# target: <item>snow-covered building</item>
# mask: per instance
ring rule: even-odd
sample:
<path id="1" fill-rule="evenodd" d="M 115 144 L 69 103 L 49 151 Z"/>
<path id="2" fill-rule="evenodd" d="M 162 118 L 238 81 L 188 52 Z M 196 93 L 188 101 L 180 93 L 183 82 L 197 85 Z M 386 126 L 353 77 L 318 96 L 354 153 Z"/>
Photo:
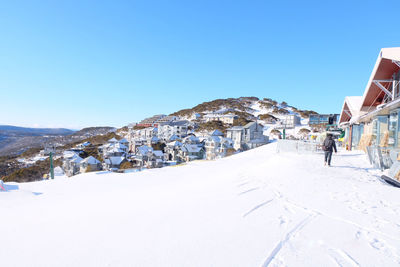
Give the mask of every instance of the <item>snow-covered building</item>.
<path id="1" fill-rule="evenodd" d="M 361 128 L 360 124 L 353 124 L 353 122 L 356 122 L 359 117 L 362 113 L 360 110 L 362 102 L 362 96 L 347 96 L 344 100 L 339 120 L 339 124 L 342 129 L 345 129 L 345 143 L 347 143 L 348 149 L 356 148 L 360 140 L 361 136 Z"/>
<path id="2" fill-rule="evenodd" d="M 104 160 L 104 168 L 111 170 L 113 170 L 118 169 L 121 163 L 125 160 L 126 160 L 127 154 L 129 151 L 129 147 L 125 145 L 127 144 L 127 140 L 123 139 L 119 141 L 114 138 L 112 138 L 107 143 L 102 146 L 99 147 L 98 150 L 103 156 Z"/>
<path id="3" fill-rule="evenodd" d="M 76 148 L 81 149 L 85 149 L 85 148 L 90 146 L 92 145 L 91 142 L 87 141 L 86 142 L 76 145 Z"/>
<path id="4" fill-rule="evenodd" d="M 190 124 L 188 121 L 174 121 L 172 122 L 160 125 L 158 129 L 158 138 L 159 138 L 163 140 L 170 140 L 171 136 L 176 136 L 179 140 L 187 136 Z"/>
<path id="5" fill-rule="evenodd" d="M 228 150 L 234 150 L 233 146 L 233 142 L 231 139 L 222 137 L 223 136 L 215 135 L 211 135 L 205 139 L 205 145 L 206 159 L 209 160 L 213 160 L 217 158 L 221 158 L 226 156 L 228 155 L 230 151 Z"/>
<path id="6" fill-rule="evenodd" d="M 120 169 L 120 165 L 124 162 L 127 161 L 126 157 L 122 156 L 110 156 L 104 160 L 104 165 L 105 169 L 113 171 Z"/>
<path id="7" fill-rule="evenodd" d="M 211 113 L 204 115 L 203 118 L 205 122 L 216 121 L 220 121 L 227 124 L 233 124 L 236 119 L 238 119 L 238 116 L 233 114 L 226 114 L 214 113 Z"/>
<path id="8" fill-rule="evenodd" d="M 161 120 L 168 116 L 167 115 L 161 114 L 159 115 L 155 115 L 151 117 L 147 118 L 143 120 L 137 124 L 136 125 L 136 126 L 143 127 L 157 127 L 159 123 L 160 119 Z"/>
<path id="9" fill-rule="evenodd" d="M 135 158 L 137 162 L 138 160 L 138 165 L 142 167 L 153 168 L 159 168 L 163 167 L 163 165 L 164 153 L 160 150 L 154 150 L 152 147 L 148 146 L 142 146 L 137 148 Z"/>
<path id="10" fill-rule="evenodd" d="M 201 114 L 197 113 L 193 113 L 190 117 L 189 119 L 192 120 L 197 120 L 201 119 Z"/>
<path id="11" fill-rule="evenodd" d="M 276 124 L 275 128 L 281 128 L 290 129 L 294 129 L 296 126 L 301 124 L 301 119 L 298 115 L 294 114 L 286 114 L 288 115 L 283 115 L 280 119 Z"/>
<path id="12" fill-rule="evenodd" d="M 102 163 L 98 160 L 92 156 L 90 156 L 80 161 L 80 172 L 83 173 L 91 171 L 98 171 L 102 169 Z"/>
<path id="13" fill-rule="evenodd" d="M 46 156 L 50 155 L 51 152 L 54 155 L 56 152 L 56 146 L 52 145 L 46 145 L 43 150 L 39 150 L 41 151 L 39 152 L 40 156 Z"/>
<path id="14" fill-rule="evenodd" d="M 179 121 L 180 118 L 177 116 L 166 116 L 162 118 L 160 118 L 160 119 L 156 121 L 158 125 L 160 125 L 166 123 L 170 123 L 175 121 Z"/>
<path id="15" fill-rule="evenodd" d="M 210 133 L 210 136 L 219 136 L 223 137 L 225 135 L 219 130 L 217 129 L 213 131 Z"/>
<path id="16" fill-rule="evenodd" d="M 182 161 L 190 161 L 195 160 L 204 159 L 205 154 L 205 150 L 203 146 L 198 144 L 183 144 L 180 148 L 179 152 L 179 156 Z"/>
<path id="17" fill-rule="evenodd" d="M 264 126 L 256 122 L 251 122 L 243 126 L 235 126 L 227 130 L 227 137 L 233 141 L 233 147 L 237 150 L 246 150 L 254 148 L 268 143 L 268 137 L 263 135 Z"/>
<path id="18" fill-rule="evenodd" d="M 78 174 L 80 171 L 80 164 L 83 159 L 76 153 L 75 153 L 71 151 L 65 151 L 63 155 L 63 160 L 62 167 L 65 173 L 68 177 Z"/>
<path id="19" fill-rule="evenodd" d="M 158 128 L 156 127 L 148 127 L 146 128 L 135 130 L 132 128 L 133 129 L 129 129 L 129 150 L 131 151 L 135 151 L 138 146 L 146 144 L 152 145 L 150 144 L 154 142 L 153 138 L 158 136 Z"/>
<path id="20" fill-rule="evenodd" d="M 309 116 L 309 120 L 308 123 L 310 127 L 325 127 L 326 125 L 330 125 L 337 124 L 339 120 L 339 114 L 312 114 Z"/>
<path id="21" fill-rule="evenodd" d="M 345 142 L 348 149 L 354 148 L 358 147 L 364 149 L 369 146 L 377 146 L 395 149 L 400 148 L 399 122 L 400 118 L 400 47 L 394 47 L 392 48 L 382 48 L 379 54 L 374 67 L 372 71 L 362 97 L 346 97 L 341 112 L 339 121 L 341 127 L 346 128 Z"/>
<path id="22" fill-rule="evenodd" d="M 165 155 L 164 153 L 164 157 L 165 161 L 173 161 L 177 162 L 181 161 L 179 155 L 181 147 L 183 145 L 181 142 L 177 141 L 172 141 L 174 142 L 169 142 L 164 149 Z"/>
<path id="23" fill-rule="evenodd" d="M 119 139 L 118 143 L 128 148 L 129 146 L 129 141 L 125 138 L 124 138 L 120 140 Z"/>
<path id="24" fill-rule="evenodd" d="M 199 138 L 192 134 L 191 134 L 186 137 L 182 139 L 182 142 L 185 144 L 199 144 L 201 143 Z"/>

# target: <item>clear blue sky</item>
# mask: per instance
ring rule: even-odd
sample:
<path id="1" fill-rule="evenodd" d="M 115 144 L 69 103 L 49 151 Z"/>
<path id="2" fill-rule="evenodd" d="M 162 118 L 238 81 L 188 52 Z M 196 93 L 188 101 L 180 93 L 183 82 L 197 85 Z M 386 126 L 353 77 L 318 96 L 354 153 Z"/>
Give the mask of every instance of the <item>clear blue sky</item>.
<path id="1" fill-rule="evenodd" d="M 301 109 L 312 109 L 322 113 L 339 112 L 345 95 L 362 95 L 380 48 L 400 45 L 399 11 L 400 1 L 172 1 L 2 1 L 0 13 L 0 124 L 28 126 L 77 128 L 103 125 L 122 126 L 154 114 L 169 113 L 217 98 L 248 96 L 267 97 L 286 102 Z"/>

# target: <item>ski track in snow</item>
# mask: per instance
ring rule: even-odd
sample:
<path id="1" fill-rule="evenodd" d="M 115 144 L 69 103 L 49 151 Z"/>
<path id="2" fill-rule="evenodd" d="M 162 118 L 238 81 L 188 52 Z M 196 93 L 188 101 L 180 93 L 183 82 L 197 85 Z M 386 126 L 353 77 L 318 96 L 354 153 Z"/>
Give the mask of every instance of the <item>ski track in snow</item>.
<path id="1" fill-rule="evenodd" d="M 279 242 L 271 252 L 267 258 L 262 265 L 263 267 L 267 267 L 276 257 L 284 245 L 300 231 L 312 220 L 318 215 L 316 214 L 312 214 L 314 215 L 309 215 L 309 216 L 299 223 L 287 233 L 284 239 Z"/>
<path id="2" fill-rule="evenodd" d="M 243 215 L 243 217 L 246 217 L 247 216 L 256 210 L 266 205 L 274 200 L 275 199 L 270 199 L 270 200 L 263 202 L 257 205 Z"/>
<path id="3" fill-rule="evenodd" d="M 400 239 L 392 235 L 374 229 L 380 227 L 371 227 L 365 226 L 353 221 L 331 215 L 320 210 L 307 208 L 296 203 L 290 200 L 280 191 L 275 188 L 272 184 L 267 182 L 263 187 L 271 190 L 275 196 L 275 198 L 261 203 L 257 205 L 242 216 L 245 217 L 258 209 L 275 200 L 281 202 L 285 210 L 291 213 L 294 213 L 290 206 L 301 210 L 310 215 L 298 224 L 287 233 L 284 239 L 277 244 L 264 262 L 262 266 L 268 266 L 273 262 L 277 260 L 277 256 L 282 248 L 291 240 L 308 224 L 318 216 L 322 216 L 343 223 L 353 226 L 363 232 L 366 237 L 365 240 L 370 246 L 377 250 L 383 251 L 387 256 L 393 258 L 400 263 L 400 258 L 396 249 L 385 244 L 385 242 L 377 238 L 376 235 L 382 236 L 389 239 L 400 241 Z M 346 203 L 349 209 L 368 215 L 374 213 L 373 210 L 377 208 L 376 203 L 368 201 L 368 195 L 355 186 L 354 191 L 350 193 L 332 192 L 331 199 Z M 371 168 L 353 167 L 345 167 L 352 166 L 352 162 L 344 159 L 343 166 L 339 166 L 331 168 L 333 170 L 343 168 L 352 169 L 360 175 L 351 177 L 349 179 L 359 182 L 372 184 L 383 183 L 379 180 L 375 170 Z M 357 260 L 352 257 L 348 252 L 337 248 L 330 248 L 327 253 L 340 266 L 360 266 Z M 398 227 L 400 224 L 386 220 L 377 216 L 374 216 L 375 221 L 378 225 L 390 223 Z M 398 209 L 393 209 L 393 205 L 386 204 L 384 200 L 378 202 L 391 213 L 398 214 Z M 260 188 L 260 187 L 247 190 L 239 194 L 240 195 Z M 248 180 L 240 186 L 252 184 L 251 181 Z M 279 259 L 282 264 L 282 259 Z"/>

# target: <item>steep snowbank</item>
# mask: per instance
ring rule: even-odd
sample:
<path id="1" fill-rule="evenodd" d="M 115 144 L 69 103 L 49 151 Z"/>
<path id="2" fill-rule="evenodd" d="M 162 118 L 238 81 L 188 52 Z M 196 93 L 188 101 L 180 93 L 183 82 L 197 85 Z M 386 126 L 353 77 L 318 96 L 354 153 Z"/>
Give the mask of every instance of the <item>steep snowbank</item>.
<path id="1" fill-rule="evenodd" d="M 200 161 L 181 166 L 149 170 L 137 173 L 121 174 L 102 172 L 78 175 L 72 178 L 60 178 L 56 180 L 21 184 L 7 184 L 9 192 L 0 193 L 0 257 L 2 266 L 283 266 L 357 266 L 397 266 L 400 262 L 400 190 L 379 181 L 362 154 L 342 152 L 334 156 L 332 168 L 323 167 L 321 155 L 275 154 L 275 144 L 271 144 L 250 151 L 212 162 Z"/>

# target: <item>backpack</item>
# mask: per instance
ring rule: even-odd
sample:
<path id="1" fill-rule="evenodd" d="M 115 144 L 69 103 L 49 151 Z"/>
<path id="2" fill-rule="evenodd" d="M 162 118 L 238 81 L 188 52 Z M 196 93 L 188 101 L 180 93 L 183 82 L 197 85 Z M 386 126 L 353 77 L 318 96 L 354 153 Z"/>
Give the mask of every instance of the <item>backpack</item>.
<path id="1" fill-rule="evenodd" d="M 327 139 L 323 142 L 322 149 L 324 151 L 328 151 L 332 148 L 333 144 L 333 140 L 329 139 Z"/>

